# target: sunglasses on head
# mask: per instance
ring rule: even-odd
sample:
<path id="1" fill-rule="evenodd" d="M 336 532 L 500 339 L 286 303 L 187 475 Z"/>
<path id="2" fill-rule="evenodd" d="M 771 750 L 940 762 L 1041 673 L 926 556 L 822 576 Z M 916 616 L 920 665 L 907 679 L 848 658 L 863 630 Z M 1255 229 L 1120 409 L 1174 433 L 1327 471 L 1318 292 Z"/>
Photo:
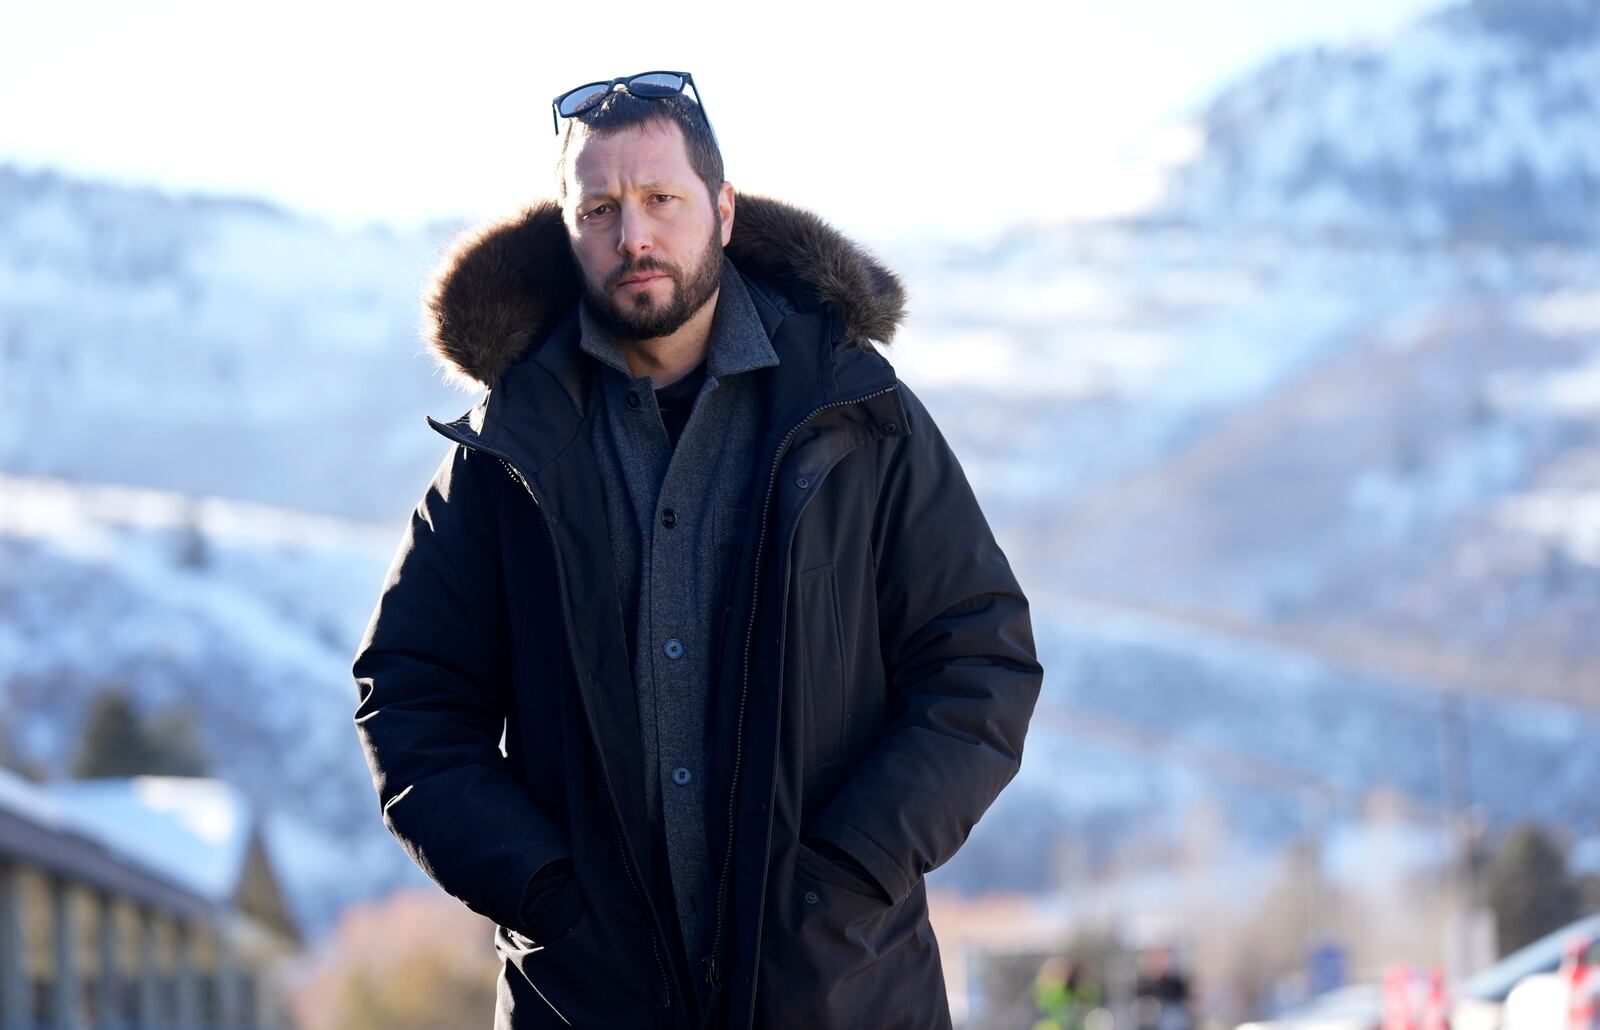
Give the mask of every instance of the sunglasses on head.
<path id="1" fill-rule="evenodd" d="M 552 100 L 553 122 L 556 133 L 560 134 L 560 118 L 572 118 L 595 106 L 619 85 L 632 95 L 647 99 L 660 99 L 683 94 L 692 89 L 695 103 L 709 129 L 711 124 L 690 73 L 671 71 L 649 71 L 629 76 L 585 84 L 558 95 Z"/>

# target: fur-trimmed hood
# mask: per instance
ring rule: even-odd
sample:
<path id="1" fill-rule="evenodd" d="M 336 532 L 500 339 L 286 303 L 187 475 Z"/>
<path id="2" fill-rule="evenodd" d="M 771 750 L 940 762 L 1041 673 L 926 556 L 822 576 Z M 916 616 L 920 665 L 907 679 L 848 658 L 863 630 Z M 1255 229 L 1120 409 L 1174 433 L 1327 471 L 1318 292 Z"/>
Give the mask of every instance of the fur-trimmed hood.
<path id="1" fill-rule="evenodd" d="M 532 341 L 542 341 L 579 298 L 579 278 L 558 204 L 544 200 L 510 217 L 467 232 L 452 245 L 426 292 L 424 337 L 450 376 L 493 387 Z M 905 313 L 905 292 L 897 276 L 869 253 L 812 213 L 764 196 L 739 194 L 733 232 L 725 253 L 742 273 L 779 291 L 798 307 L 830 307 L 842 323 L 842 343 L 869 347 L 871 341 L 889 344 Z"/>

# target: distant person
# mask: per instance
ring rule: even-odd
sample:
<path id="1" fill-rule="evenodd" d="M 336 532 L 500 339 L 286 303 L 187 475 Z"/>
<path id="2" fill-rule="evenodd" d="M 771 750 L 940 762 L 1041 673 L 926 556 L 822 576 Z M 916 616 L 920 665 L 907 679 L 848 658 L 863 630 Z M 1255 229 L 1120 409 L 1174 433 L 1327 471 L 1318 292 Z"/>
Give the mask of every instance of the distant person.
<path id="1" fill-rule="evenodd" d="M 1190 987 L 1188 979 L 1178 969 L 1168 948 L 1152 948 L 1141 954 L 1135 988 L 1135 1017 L 1139 1030 L 1189 1030 L 1193 1023 L 1190 1007 Z"/>
<path id="2" fill-rule="evenodd" d="M 938 426 L 878 350 L 903 318 L 903 292 L 894 274 L 814 215 L 765 198 L 736 196 L 690 75 L 660 71 L 578 87 L 554 101 L 561 147 L 557 197 L 470 235 L 443 265 L 430 296 L 433 348 L 453 370 L 489 389 L 472 411 L 436 429 L 453 443 L 415 511 L 353 666 L 361 697 L 355 716 L 387 825 L 417 864 L 451 894 L 498 924 L 498 1027 L 859 1028 L 951 1026 L 937 943 L 929 925 L 923 876 L 949 859 L 1016 771 L 1041 680 L 1026 600 Z"/>
<path id="3" fill-rule="evenodd" d="M 1043 962 L 1033 984 L 1038 1017 L 1031 1030 L 1084 1030 L 1088 1016 L 1103 1004 L 1103 995 L 1098 983 L 1082 974 L 1077 963 L 1063 956 L 1051 956 Z"/>

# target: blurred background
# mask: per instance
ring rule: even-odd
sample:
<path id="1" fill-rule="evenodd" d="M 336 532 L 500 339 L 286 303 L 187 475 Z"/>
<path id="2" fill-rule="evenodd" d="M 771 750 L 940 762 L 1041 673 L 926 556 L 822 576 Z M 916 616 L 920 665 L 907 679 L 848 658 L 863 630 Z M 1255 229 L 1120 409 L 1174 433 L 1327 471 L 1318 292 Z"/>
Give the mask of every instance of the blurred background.
<path id="1" fill-rule="evenodd" d="M 495 970 L 489 928 L 428 884 L 385 831 L 353 730 L 351 660 L 404 524 L 446 447 L 422 417 L 455 418 L 477 399 L 445 386 L 418 338 L 420 289 L 450 238 L 552 191 L 550 96 L 580 83 L 657 67 L 693 71 L 737 187 L 810 207 L 877 252 L 909 285 L 911 320 L 886 353 L 950 437 L 1030 598 L 1046 681 L 1020 775 L 929 887 L 954 1013 L 966 1028 L 1378 1026 L 1387 1009 L 1452 1009 L 1456 1027 L 1563 1026 L 1600 906 L 1600 28 L 1598 0 L 1231 0 L 893 10 L 820 0 L 797 11 L 561 5 L 18 4 L 0 12 L 0 1022 L 9 1027 L 138 1014 L 158 1026 L 463 1027 L 487 1025 Z"/>

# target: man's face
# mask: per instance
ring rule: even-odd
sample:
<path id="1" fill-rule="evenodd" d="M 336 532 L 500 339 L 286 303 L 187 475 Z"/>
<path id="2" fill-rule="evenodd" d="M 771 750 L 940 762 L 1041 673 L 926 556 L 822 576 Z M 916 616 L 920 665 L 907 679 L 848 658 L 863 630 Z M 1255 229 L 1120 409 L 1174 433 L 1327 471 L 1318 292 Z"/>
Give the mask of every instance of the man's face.
<path id="1" fill-rule="evenodd" d="M 733 189 L 723 182 L 714 207 L 705 185 L 691 166 L 680 128 L 668 120 L 654 120 L 607 136 L 587 135 L 574 141 L 568 153 L 566 219 L 572 248 L 582 274 L 586 295 L 593 310 L 610 331 L 625 340 L 655 339 L 675 332 L 716 294 L 721 282 L 722 250 L 730 237 L 733 221 Z"/>

